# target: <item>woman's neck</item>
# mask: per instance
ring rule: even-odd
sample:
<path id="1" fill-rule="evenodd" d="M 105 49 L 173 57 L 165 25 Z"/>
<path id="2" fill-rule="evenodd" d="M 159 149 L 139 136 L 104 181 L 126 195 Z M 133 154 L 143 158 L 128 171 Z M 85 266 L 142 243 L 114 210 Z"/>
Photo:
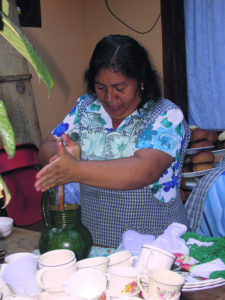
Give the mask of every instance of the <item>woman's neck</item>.
<path id="1" fill-rule="evenodd" d="M 116 130 L 119 126 L 123 120 L 124 119 L 112 119 L 113 130 L 116 131 Z"/>

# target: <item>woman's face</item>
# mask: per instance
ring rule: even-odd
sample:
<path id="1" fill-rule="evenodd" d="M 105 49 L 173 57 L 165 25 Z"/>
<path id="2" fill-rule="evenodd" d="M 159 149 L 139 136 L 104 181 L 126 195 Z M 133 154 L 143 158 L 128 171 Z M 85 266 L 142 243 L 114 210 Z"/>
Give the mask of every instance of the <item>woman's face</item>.
<path id="1" fill-rule="evenodd" d="M 110 69 L 102 68 L 98 73 L 95 79 L 95 90 L 98 98 L 101 102 L 103 106 L 112 119 L 113 120 L 118 119 L 119 122 L 129 115 L 134 111 L 135 111 L 141 100 L 138 89 L 137 82 L 124 76 L 121 72 L 116 72 Z"/>

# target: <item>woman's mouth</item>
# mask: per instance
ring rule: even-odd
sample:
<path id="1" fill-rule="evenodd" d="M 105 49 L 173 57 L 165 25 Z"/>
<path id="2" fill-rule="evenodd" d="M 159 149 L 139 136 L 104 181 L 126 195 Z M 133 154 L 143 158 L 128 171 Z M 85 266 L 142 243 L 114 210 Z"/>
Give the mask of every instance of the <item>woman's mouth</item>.
<path id="1" fill-rule="evenodd" d="M 109 106 L 109 109 L 113 111 L 119 110 L 121 108 L 118 106 Z"/>

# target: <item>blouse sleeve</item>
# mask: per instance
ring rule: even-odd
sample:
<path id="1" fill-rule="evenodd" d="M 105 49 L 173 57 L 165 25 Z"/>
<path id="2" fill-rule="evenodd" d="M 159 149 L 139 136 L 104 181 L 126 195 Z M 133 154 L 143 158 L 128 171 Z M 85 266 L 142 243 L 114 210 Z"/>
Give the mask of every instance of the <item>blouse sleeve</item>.
<path id="1" fill-rule="evenodd" d="M 77 134 L 78 136 L 79 132 L 79 122 L 78 118 L 79 106 L 81 100 L 82 100 L 80 96 L 77 101 L 75 106 L 73 108 L 60 124 L 51 132 L 56 138 L 61 137 L 62 134 L 64 133 L 72 137 Z"/>
<path id="2" fill-rule="evenodd" d="M 177 151 L 181 152 L 180 151 L 184 137 L 185 133 L 184 127 L 182 122 L 184 118 L 181 110 L 177 109 L 172 109 L 162 114 L 152 123 L 145 129 L 137 140 L 136 149 L 142 149 L 147 148 L 156 149 L 165 152 L 171 156 L 175 158 L 177 155 Z"/>

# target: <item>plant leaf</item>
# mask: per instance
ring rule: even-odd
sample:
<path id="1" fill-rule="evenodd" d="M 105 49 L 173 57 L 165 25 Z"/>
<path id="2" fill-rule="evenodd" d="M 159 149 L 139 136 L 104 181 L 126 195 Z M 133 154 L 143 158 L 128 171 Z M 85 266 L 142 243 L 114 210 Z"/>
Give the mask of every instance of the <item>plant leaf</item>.
<path id="1" fill-rule="evenodd" d="M 0 15 L 1 15 L 4 26 L 3 25 L 3 30 L 0 30 L 0 34 L 22 55 L 25 57 L 34 68 L 37 73 L 38 77 L 42 79 L 44 83 L 48 86 L 49 94 L 52 89 L 54 85 L 54 81 L 50 72 L 47 67 L 45 63 L 35 49 L 22 32 L 4 13 L 0 11 Z"/>
<path id="2" fill-rule="evenodd" d="M 9 15 L 9 4 L 7 0 L 2 0 L 2 9 L 3 13 L 7 16 Z"/>
<path id="3" fill-rule="evenodd" d="M 9 203 L 11 199 L 11 195 L 7 187 L 7 186 L 4 181 L 1 175 L 0 176 L 0 198 L 3 198 L 3 192 L 2 194 L 3 190 L 5 194 L 5 202 L 3 207 L 1 208 L 5 208 Z"/>
<path id="4" fill-rule="evenodd" d="M 0 100 L 0 136 L 2 140 L 5 150 L 10 158 L 11 158 L 14 156 L 15 152 L 15 146 L 16 148 L 15 142 L 15 138 L 13 129 L 11 124 L 8 118 L 5 106 L 3 102 L 3 101 Z"/>

